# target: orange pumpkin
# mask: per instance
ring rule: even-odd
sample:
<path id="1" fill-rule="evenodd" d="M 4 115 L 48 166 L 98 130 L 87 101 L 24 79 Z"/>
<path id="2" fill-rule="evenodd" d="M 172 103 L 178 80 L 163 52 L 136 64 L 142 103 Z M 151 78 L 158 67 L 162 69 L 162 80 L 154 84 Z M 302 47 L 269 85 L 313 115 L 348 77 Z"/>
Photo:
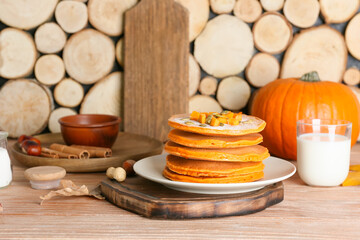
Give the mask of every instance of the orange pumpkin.
<path id="1" fill-rule="evenodd" d="M 329 119 L 338 119 L 347 120 L 352 122 L 352 146 L 356 143 L 359 133 L 360 108 L 359 103 L 352 91 L 348 87 L 343 84 L 325 81 L 320 81 L 316 71 L 303 76 L 299 79 L 292 78 L 288 79 L 279 79 L 272 82 L 261 88 L 255 96 L 250 109 L 252 115 L 259 117 L 266 121 L 267 125 L 263 132 L 264 144 L 273 155 L 287 159 L 296 160 L 296 121 L 300 119 L 310 119 L 314 118 Z"/>

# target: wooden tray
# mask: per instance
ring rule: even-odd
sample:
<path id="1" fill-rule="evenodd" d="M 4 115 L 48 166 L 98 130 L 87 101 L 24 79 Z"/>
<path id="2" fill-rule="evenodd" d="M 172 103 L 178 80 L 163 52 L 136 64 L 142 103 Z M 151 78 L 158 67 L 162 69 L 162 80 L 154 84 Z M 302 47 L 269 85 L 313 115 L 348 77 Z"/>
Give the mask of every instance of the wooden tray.
<path id="1" fill-rule="evenodd" d="M 120 183 L 107 179 L 101 182 L 101 190 L 106 199 L 116 205 L 130 211 L 149 218 L 166 219 L 180 219 L 203 218 L 219 217 L 241 215 L 249 214 L 264 210 L 266 208 L 282 201 L 284 196 L 283 184 L 280 182 L 273 184 L 252 192 L 244 193 L 221 195 L 209 195 L 181 192 L 167 188 L 157 183 L 145 179 L 139 176 L 127 178 L 124 182 Z"/>
<path id="2" fill-rule="evenodd" d="M 113 156 L 109 158 L 72 159 L 57 159 L 42 157 L 30 156 L 23 153 L 17 143 L 13 144 L 11 147 L 12 156 L 21 163 L 28 167 L 41 166 L 47 165 L 54 166 L 59 166 L 65 168 L 67 172 L 95 172 L 106 171 L 107 168 L 112 166 L 115 167 L 120 166 L 124 160 L 130 159 L 137 160 L 146 157 L 159 154 L 162 152 L 163 144 L 158 140 L 146 136 L 122 132 L 120 132 L 115 143 L 112 148 Z M 40 140 L 43 146 L 48 146 L 52 143 L 64 143 L 63 139 L 60 133 L 45 134 L 34 136 Z"/>

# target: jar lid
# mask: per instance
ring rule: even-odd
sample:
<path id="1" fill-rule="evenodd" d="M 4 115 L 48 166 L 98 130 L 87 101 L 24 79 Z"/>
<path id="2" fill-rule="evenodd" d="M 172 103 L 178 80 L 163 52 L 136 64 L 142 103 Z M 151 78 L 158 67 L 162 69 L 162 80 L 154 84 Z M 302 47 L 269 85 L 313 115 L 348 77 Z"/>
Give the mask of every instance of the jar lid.
<path id="1" fill-rule="evenodd" d="M 56 166 L 38 166 L 40 167 L 35 167 L 27 169 L 25 172 L 25 176 L 28 180 L 37 181 L 47 181 L 58 180 L 62 178 L 66 175 L 66 172 L 64 168 Z"/>

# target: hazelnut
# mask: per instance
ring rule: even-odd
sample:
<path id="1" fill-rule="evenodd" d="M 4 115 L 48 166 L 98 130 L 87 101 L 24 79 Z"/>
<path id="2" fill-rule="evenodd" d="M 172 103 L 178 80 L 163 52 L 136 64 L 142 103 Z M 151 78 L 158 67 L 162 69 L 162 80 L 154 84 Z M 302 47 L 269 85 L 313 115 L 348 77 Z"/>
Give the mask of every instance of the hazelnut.
<path id="1" fill-rule="evenodd" d="M 135 175 L 135 173 L 133 167 L 133 165 L 137 162 L 133 160 L 127 160 L 123 162 L 122 165 L 122 169 L 123 167 L 126 172 L 126 175 L 129 176 Z"/>
<path id="2" fill-rule="evenodd" d="M 113 177 L 116 181 L 121 182 L 125 180 L 126 178 L 126 172 L 123 168 L 119 167 L 118 167 L 114 170 L 113 175 Z"/>
<path id="3" fill-rule="evenodd" d="M 111 179 L 113 179 L 113 174 L 115 170 L 115 168 L 113 167 L 109 167 L 106 172 L 106 176 Z"/>
<path id="4" fill-rule="evenodd" d="M 125 180 L 126 178 L 126 172 L 123 168 L 119 167 L 115 168 L 113 167 L 109 167 L 106 172 L 106 176 L 111 179 L 115 179 L 116 181 L 121 182 Z"/>

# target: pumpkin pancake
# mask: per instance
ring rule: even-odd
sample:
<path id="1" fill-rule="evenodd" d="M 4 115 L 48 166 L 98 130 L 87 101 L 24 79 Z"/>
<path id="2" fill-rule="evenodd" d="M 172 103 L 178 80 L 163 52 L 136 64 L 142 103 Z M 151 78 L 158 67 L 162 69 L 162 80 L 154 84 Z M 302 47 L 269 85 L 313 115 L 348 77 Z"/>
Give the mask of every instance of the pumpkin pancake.
<path id="1" fill-rule="evenodd" d="M 270 156 L 268 149 L 262 146 L 258 145 L 224 149 L 219 148 L 209 149 L 197 148 L 193 148 L 182 146 L 171 141 L 168 141 L 165 145 L 164 150 L 169 153 L 173 155 L 178 156 L 185 158 L 204 160 L 217 161 L 224 161 L 247 162 L 258 162 L 263 160 Z"/>
<path id="2" fill-rule="evenodd" d="M 264 175 L 263 171 L 251 173 L 249 174 L 238 175 L 223 177 L 195 177 L 176 173 L 167 168 L 165 168 L 163 172 L 163 176 L 171 180 L 176 181 L 186 182 L 199 183 L 217 183 L 239 183 L 252 182 L 261 179 Z"/>
<path id="3" fill-rule="evenodd" d="M 176 129 L 182 130 L 187 132 L 191 132 L 205 135 L 214 136 L 239 136 L 262 131 L 265 128 L 266 122 L 256 117 L 243 114 L 242 119 L 239 125 L 234 125 L 224 124 L 224 126 L 213 126 L 207 125 L 205 126 L 197 121 L 189 120 L 189 114 L 183 114 L 179 115 L 175 115 L 168 119 L 168 125 Z"/>
<path id="4" fill-rule="evenodd" d="M 197 177 L 220 177 L 233 176 L 247 174 L 255 172 L 263 171 L 265 165 L 261 162 L 235 162 L 213 161 L 205 161 L 201 160 L 187 159 L 171 155 L 168 155 L 166 159 L 166 167 L 173 172 L 183 175 L 187 175 Z"/>
<path id="5" fill-rule="evenodd" d="M 263 139 L 261 134 L 257 133 L 250 134 L 239 136 L 207 136 L 199 134 L 188 132 L 183 131 L 176 129 L 172 129 L 168 135 L 168 137 L 171 141 L 181 145 L 197 148 L 235 148 L 239 147 L 244 146 L 256 145 L 262 142 Z"/>

